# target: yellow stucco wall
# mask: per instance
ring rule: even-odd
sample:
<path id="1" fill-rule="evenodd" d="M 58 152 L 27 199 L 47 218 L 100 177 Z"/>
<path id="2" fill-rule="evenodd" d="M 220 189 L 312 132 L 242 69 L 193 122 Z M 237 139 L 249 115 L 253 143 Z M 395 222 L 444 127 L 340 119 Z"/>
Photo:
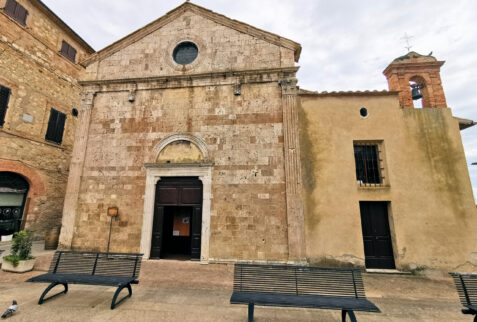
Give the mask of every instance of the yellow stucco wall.
<path id="1" fill-rule="evenodd" d="M 387 201 L 395 261 L 398 269 L 408 269 L 439 268 L 445 270 L 456 270 L 475 269 L 477 264 L 477 213 L 457 121 L 453 117 L 450 109 L 400 109 L 397 94 L 379 94 L 359 95 L 302 95 L 300 101 L 300 118 L 307 255 L 311 263 L 324 264 L 364 266 L 364 253 L 359 201 Z M 355 141 L 381 140 L 385 180 L 384 187 L 360 187 L 356 179 L 353 143 Z M 359 113 L 361 107 L 367 107 L 368 116 L 364 118 Z"/>

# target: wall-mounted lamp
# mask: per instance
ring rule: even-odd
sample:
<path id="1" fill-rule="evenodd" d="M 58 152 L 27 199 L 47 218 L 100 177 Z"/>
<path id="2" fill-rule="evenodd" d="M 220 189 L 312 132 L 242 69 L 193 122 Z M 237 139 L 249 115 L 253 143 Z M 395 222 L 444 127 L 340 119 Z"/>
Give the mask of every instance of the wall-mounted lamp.
<path id="1" fill-rule="evenodd" d="M 107 249 L 107 253 L 109 253 L 110 245 L 111 234 L 112 228 L 112 224 L 113 218 L 118 216 L 119 212 L 118 211 L 118 207 L 113 206 L 115 207 L 108 207 L 107 212 L 107 216 L 111 217 L 109 231 L 109 235 Z"/>
<path id="2" fill-rule="evenodd" d="M 130 90 L 129 92 L 128 101 L 132 103 L 133 102 L 135 101 L 135 92 L 137 91 L 133 90 Z"/>
<path id="3" fill-rule="evenodd" d="M 118 207 L 109 207 L 108 206 L 107 215 L 111 217 L 115 217 L 118 216 Z"/>
<path id="4" fill-rule="evenodd" d="M 237 81 L 234 85 L 234 95 L 236 96 L 240 96 L 241 94 L 241 87 L 242 85 L 240 81 Z"/>

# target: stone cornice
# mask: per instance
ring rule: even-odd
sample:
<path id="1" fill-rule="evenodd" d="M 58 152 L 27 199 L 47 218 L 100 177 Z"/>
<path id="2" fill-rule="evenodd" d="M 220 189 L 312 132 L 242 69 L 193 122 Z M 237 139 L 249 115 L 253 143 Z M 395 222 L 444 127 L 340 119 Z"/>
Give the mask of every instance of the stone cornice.
<path id="1" fill-rule="evenodd" d="M 80 81 L 79 84 L 84 87 L 98 86 L 99 91 L 129 91 L 132 83 L 137 90 L 141 90 L 163 88 L 195 87 L 202 86 L 214 85 L 218 86 L 223 85 L 235 85 L 238 79 L 241 84 L 277 82 L 291 77 L 293 78 L 300 67 L 290 67 L 286 68 L 266 69 L 253 70 L 223 71 L 186 75 L 174 75 L 154 77 L 117 79 L 103 80 L 94 80 Z"/>
<path id="2" fill-rule="evenodd" d="M 174 20 L 186 11 L 191 11 L 205 18 L 213 21 L 217 23 L 263 40 L 281 47 L 287 48 L 294 51 L 295 61 L 298 62 L 301 51 L 301 45 L 289 39 L 281 37 L 277 35 L 254 27 L 245 23 L 234 20 L 197 5 L 189 2 L 186 2 L 178 7 L 170 11 L 163 16 L 140 29 L 132 33 L 97 52 L 81 62 L 82 65 L 87 66 L 93 63 L 104 59 L 139 40 Z"/>
<path id="3" fill-rule="evenodd" d="M 426 69 L 434 69 L 439 70 L 441 66 L 446 62 L 444 61 L 435 61 L 433 62 L 420 62 L 398 63 L 392 63 L 389 65 L 387 67 L 383 72 L 383 74 L 387 76 L 393 72 L 395 72 L 398 70 L 406 70 L 410 72 L 412 72 L 417 69 L 419 70 Z"/>
<path id="4" fill-rule="evenodd" d="M 214 166 L 214 162 L 203 162 L 201 163 L 148 163 L 144 164 L 144 168 L 148 169 L 161 168 L 187 168 L 191 167 L 195 168 L 200 167 L 209 168 Z"/>

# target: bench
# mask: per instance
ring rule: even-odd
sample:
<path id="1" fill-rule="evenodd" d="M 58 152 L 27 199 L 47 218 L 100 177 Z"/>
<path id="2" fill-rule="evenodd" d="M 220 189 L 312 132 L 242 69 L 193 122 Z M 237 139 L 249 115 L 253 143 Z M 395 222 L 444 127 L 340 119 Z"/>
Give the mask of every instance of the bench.
<path id="1" fill-rule="evenodd" d="M 474 322 L 477 322 L 477 274 L 461 273 L 448 273 L 453 277 L 457 290 L 460 300 L 465 309 L 461 309 L 463 314 L 468 314 L 475 315 Z"/>
<path id="2" fill-rule="evenodd" d="M 357 320 L 353 311 L 381 312 L 378 308 L 366 298 L 360 270 L 343 268 L 325 268 L 297 266 L 262 265 L 246 264 L 236 264 L 234 270 L 234 278 L 233 293 L 230 300 L 230 304 L 248 304 L 248 320 L 253 321 L 254 305 L 265 306 L 276 306 L 310 308 L 342 310 L 342 321 L 346 321 L 347 314 L 352 322 Z"/>
<path id="3" fill-rule="evenodd" d="M 117 287 L 111 303 L 112 310 L 124 300 L 132 296 L 131 284 L 138 284 L 138 279 L 142 258 L 142 254 L 110 253 L 87 252 L 57 251 L 54 255 L 48 273 L 31 278 L 27 282 L 51 283 L 44 291 L 39 300 L 38 305 L 61 294 L 66 294 L 68 291 L 68 284 L 80 284 L 104 286 L 113 286 Z M 47 298 L 44 297 L 51 289 L 60 284 L 64 286 L 64 290 Z M 116 301 L 119 294 L 124 288 L 128 289 L 129 294 L 118 301 Z"/>

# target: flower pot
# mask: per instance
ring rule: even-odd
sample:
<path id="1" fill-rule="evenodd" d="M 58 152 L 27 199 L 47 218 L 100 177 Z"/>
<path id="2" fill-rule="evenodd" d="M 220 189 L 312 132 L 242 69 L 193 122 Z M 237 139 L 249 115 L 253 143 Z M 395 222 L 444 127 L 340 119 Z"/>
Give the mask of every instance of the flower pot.
<path id="1" fill-rule="evenodd" d="M 3 259 L 2 260 L 2 264 L 1 269 L 4 271 L 19 273 L 22 273 L 27 272 L 32 270 L 35 263 L 35 259 L 25 260 L 20 260 L 17 266 L 16 267 L 10 262 Z"/>

